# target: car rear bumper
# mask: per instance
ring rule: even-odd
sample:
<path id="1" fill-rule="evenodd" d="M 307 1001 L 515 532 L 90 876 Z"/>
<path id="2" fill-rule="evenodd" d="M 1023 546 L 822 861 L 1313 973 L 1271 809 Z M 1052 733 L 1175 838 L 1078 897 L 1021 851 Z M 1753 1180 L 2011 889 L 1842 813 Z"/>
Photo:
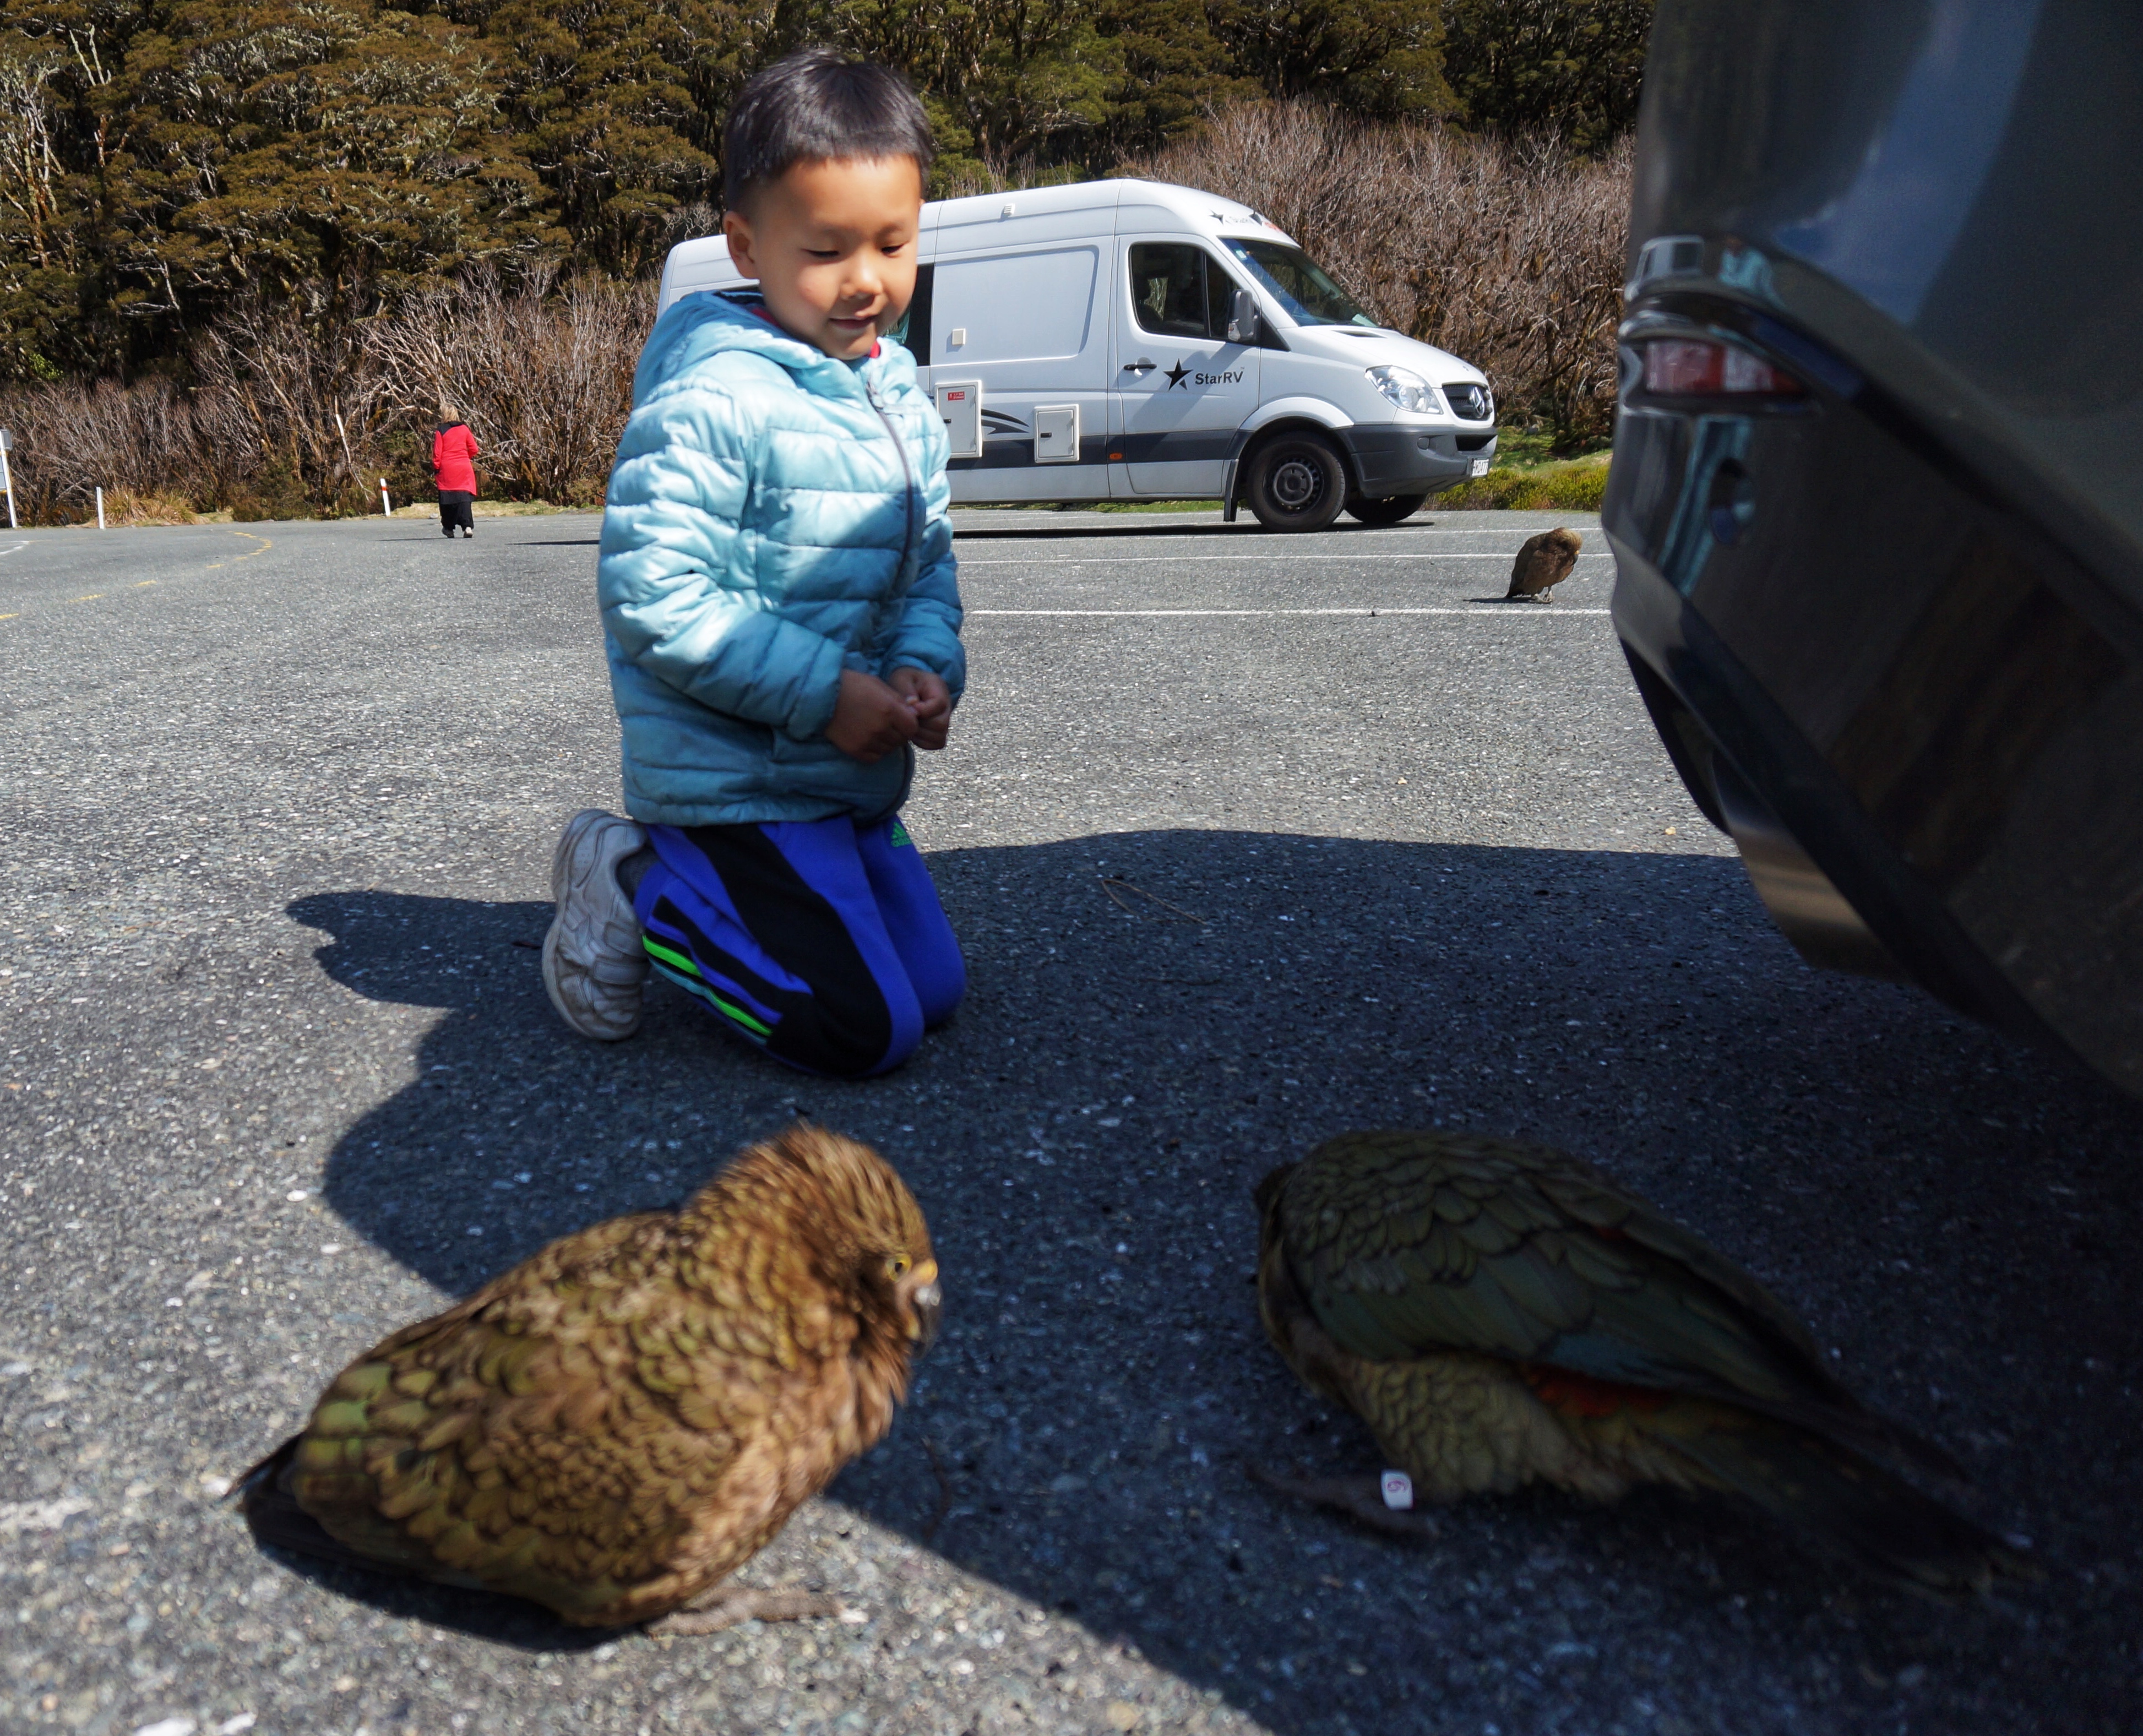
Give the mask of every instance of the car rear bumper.
<path id="1" fill-rule="evenodd" d="M 1954 459 L 1938 431 L 1846 364 L 1824 368 L 1809 340 L 1733 305 L 1690 301 L 1661 315 L 1735 333 L 1811 374 L 1809 398 L 1782 414 L 1675 411 L 1626 398 L 1602 516 L 1618 564 L 1614 622 L 1662 739 L 1697 803 L 1735 838 L 1772 914 L 1811 962 L 1906 977 L 1997 1027 L 2063 1046 L 2123 1089 L 2143 1095 L 2143 623 L 2124 575 L 2085 556 L 2039 522 L 2028 498 L 1998 499 L 1984 468 Z"/>

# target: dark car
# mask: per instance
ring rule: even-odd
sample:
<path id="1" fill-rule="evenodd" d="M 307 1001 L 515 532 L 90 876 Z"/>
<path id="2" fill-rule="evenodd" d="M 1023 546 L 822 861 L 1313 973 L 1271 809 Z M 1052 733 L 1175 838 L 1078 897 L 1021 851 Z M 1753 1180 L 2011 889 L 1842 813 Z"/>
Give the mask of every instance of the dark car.
<path id="1" fill-rule="evenodd" d="M 1603 518 L 1620 566 L 1613 617 L 1644 699 L 1695 802 L 1734 838 L 1773 917 L 1813 963 L 1908 978 L 1997 1027 L 2063 1046 L 2126 1091 L 2143 1094 L 2143 4 L 2113 0 L 1660 0 L 1647 70 L 1633 194 L 1619 424 Z"/>

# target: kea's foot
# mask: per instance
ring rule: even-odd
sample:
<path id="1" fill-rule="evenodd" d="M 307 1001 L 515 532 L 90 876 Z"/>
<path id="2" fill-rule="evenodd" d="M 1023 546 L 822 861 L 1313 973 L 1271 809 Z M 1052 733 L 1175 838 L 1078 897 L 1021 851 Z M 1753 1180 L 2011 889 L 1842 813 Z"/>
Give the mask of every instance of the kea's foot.
<path id="1" fill-rule="evenodd" d="M 725 1583 L 709 1589 L 665 1616 L 646 1625 L 646 1632 L 656 1637 L 691 1637 L 717 1632 L 747 1620 L 775 1621 L 801 1620 L 838 1615 L 843 1608 L 839 1600 L 824 1595 L 794 1590 L 759 1590 Z"/>
<path id="2" fill-rule="evenodd" d="M 1438 1537 L 1440 1530 L 1433 1518 L 1423 1511 L 1388 1507 L 1383 1500 L 1380 1477 L 1369 1474 L 1313 1478 L 1289 1477 L 1253 1463 L 1249 1468 L 1253 1479 L 1277 1492 L 1341 1511 L 1365 1524 L 1393 1535 L 1417 1538 Z"/>

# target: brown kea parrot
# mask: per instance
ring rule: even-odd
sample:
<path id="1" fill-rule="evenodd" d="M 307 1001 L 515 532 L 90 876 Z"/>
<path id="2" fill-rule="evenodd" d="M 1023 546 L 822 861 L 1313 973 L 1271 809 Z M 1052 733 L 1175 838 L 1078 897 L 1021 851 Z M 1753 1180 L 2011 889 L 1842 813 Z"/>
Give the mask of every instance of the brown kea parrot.
<path id="1" fill-rule="evenodd" d="M 1811 1540 L 1840 1547 L 1885 1578 L 1939 1597 L 1985 1591 L 1997 1576 L 2036 1577 L 2036 1570 L 2002 1542 L 1903 1480 L 1900 1466 L 1960 1483 L 1963 1475 L 1945 1456 L 1866 1409 L 1829 1373 L 1805 1328 L 1745 1271 L 1583 1163 L 1547 1147 L 1462 1132 L 1374 1131 L 1339 1135 L 1260 1182 L 1260 1314 L 1281 1357 L 1311 1388 L 1364 1419 L 1391 1464 L 1412 1477 L 1418 1500 L 1438 1503 L 1539 1481 L 1603 1501 L 1641 1483 L 1740 1494 Z M 1376 1478 L 1294 1481 L 1260 1472 L 1267 1484 L 1397 1530 L 1433 1523 L 1384 1511 Z"/>
<path id="2" fill-rule="evenodd" d="M 1527 596 L 1544 603 L 1552 603 L 1552 588 L 1570 576 L 1583 543 L 1580 534 L 1566 527 L 1560 527 L 1530 537 L 1522 546 L 1515 559 L 1505 601 Z"/>
<path id="3" fill-rule="evenodd" d="M 399 1331 L 351 1363 L 327 1389 L 305 1428 L 246 1475 L 238 1492 L 261 1541 L 354 1565 L 523 1596 L 577 1625 L 609 1626 L 660 1619 L 655 1632 L 703 1634 L 740 1620 L 833 1613 L 832 1601 L 794 1592 L 754 1592 L 723 1583 L 847 1462 L 883 1437 L 907 1388 L 911 1357 L 933 1336 L 941 1300 L 938 1271 L 923 1213 L 894 1170 L 869 1146 L 803 1122 L 739 1154 L 681 1209 L 624 1216 L 561 1238 L 443 1313 Z"/>

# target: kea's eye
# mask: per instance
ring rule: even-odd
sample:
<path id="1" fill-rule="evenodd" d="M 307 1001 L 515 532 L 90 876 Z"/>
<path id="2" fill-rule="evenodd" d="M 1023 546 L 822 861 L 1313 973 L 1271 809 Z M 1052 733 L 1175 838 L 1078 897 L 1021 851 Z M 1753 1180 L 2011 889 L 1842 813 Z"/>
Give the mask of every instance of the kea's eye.
<path id="1" fill-rule="evenodd" d="M 911 1261 L 906 1257 L 896 1256 L 888 1262 L 888 1269 L 890 1276 L 896 1280 L 904 1276 L 911 1268 Z"/>

